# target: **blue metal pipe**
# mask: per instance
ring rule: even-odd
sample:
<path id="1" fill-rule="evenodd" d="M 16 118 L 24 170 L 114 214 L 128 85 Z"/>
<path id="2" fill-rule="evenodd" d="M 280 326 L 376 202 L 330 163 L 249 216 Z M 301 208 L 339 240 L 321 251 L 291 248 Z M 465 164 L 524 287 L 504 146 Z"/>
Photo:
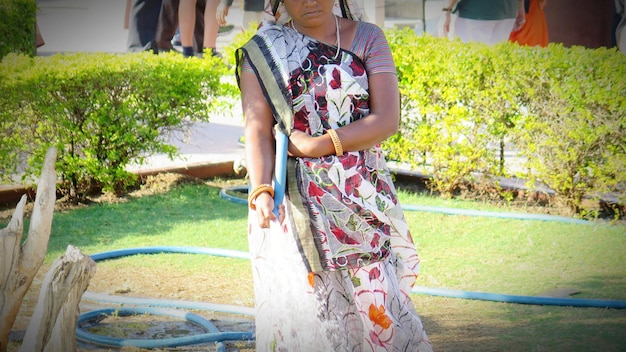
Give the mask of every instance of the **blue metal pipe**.
<path id="1" fill-rule="evenodd" d="M 277 131 L 276 136 L 276 154 L 274 178 L 274 193 L 275 205 L 274 212 L 277 217 L 279 216 L 278 211 L 279 204 L 282 204 L 286 187 L 286 176 L 288 152 L 288 136 L 284 133 L 280 131 Z"/>
<path id="2" fill-rule="evenodd" d="M 622 309 L 626 308 L 626 301 L 610 300 L 585 299 L 562 298 L 531 296 L 511 295 L 495 293 L 479 292 L 423 287 L 424 286 L 416 286 L 412 289 L 412 293 L 455 298 L 501 302 L 523 304 L 580 307 L 607 308 Z"/>

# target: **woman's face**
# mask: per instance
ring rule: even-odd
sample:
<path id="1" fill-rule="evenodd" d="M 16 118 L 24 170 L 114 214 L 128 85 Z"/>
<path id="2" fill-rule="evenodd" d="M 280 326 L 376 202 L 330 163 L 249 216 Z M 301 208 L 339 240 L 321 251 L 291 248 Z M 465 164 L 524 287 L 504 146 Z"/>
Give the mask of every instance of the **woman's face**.
<path id="1" fill-rule="evenodd" d="M 329 19 L 333 14 L 334 0 L 283 0 L 286 10 L 292 19 L 293 22 L 303 27 L 312 27 L 327 24 Z"/>

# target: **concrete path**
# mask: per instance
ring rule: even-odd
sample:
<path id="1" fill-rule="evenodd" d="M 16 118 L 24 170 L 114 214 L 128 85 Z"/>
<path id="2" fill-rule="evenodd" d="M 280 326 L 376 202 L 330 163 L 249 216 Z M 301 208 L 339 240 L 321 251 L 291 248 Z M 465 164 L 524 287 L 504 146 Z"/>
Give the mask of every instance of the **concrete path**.
<path id="1" fill-rule="evenodd" d="M 37 21 L 46 44 L 37 49 L 37 54 L 41 56 L 64 52 L 100 52 L 125 53 L 128 31 L 124 27 L 124 20 L 126 0 L 38 0 Z M 147 158 L 145 165 L 128 167 L 131 171 L 146 174 L 168 170 L 180 171 L 204 177 L 208 174 L 201 169 L 217 165 L 221 167 L 217 172 L 226 172 L 224 165 L 236 165 L 244 159 L 243 149 L 237 141 L 243 133 L 243 122 L 241 110 L 237 105 L 231 116 L 220 115 L 210 116 L 210 123 L 198 123 L 193 127 L 189 136 L 173 136 L 169 142 L 179 148 L 181 155 L 173 161 L 164 155 L 153 155 Z M 227 19 L 229 23 L 235 25 L 235 30 L 225 35 L 218 36 L 217 45 L 218 50 L 229 44 L 242 29 L 241 17 L 242 13 L 241 0 L 234 0 Z M 426 30 L 431 33 L 436 32 L 436 27 L 445 0 L 425 1 Z M 390 18 L 385 18 L 384 27 L 403 26 L 413 26 L 418 33 L 424 26 L 419 22 Z M 19 183 L 20 175 L 16 175 L 16 185 L 0 185 L 0 200 L 7 192 L 14 197 L 16 192 L 23 192 L 23 188 Z M 367 13 L 369 18 L 375 17 Z"/>
<path id="2" fill-rule="evenodd" d="M 46 44 L 38 49 L 38 55 L 48 55 L 61 52 L 102 52 L 125 53 L 128 31 L 124 27 L 124 17 L 126 0 L 39 0 L 38 23 Z M 166 155 L 154 155 L 149 157 L 145 165 L 130 167 L 132 171 L 147 173 L 168 169 L 197 168 L 205 164 L 236 162 L 243 158 L 243 149 L 238 143 L 238 139 L 243 133 L 243 122 L 240 111 L 235 110 L 232 116 L 217 115 L 210 117 L 210 123 L 199 123 L 194 126 L 189 136 L 173 136 L 169 141 L 180 149 L 181 156 L 171 161 Z M 227 35 L 218 36 L 218 50 L 229 43 L 241 29 L 241 11 L 236 0 L 230 11 L 228 20 L 237 27 Z"/>
<path id="3" fill-rule="evenodd" d="M 38 23 L 46 44 L 38 49 L 38 55 L 48 55 L 61 52 L 106 52 L 121 53 L 126 52 L 127 31 L 124 27 L 124 19 L 126 0 L 39 0 Z M 170 168 L 180 168 L 188 165 L 196 167 L 203 164 L 230 162 L 237 162 L 243 158 L 243 149 L 238 143 L 238 139 L 243 133 L 241 111 L 235 110 L 232 116 L 210 116 L 210 123 L 200 123 L 194 126 L 190 138 L 172 138 L 171 143 L 180 148 L 181 156 L 175 160 L 169 160 L 165 155 L 155 155 L 148 158 L 146 165 L 131 168 L 139 172 L 148 172 Z M 235 0 L 227 18 L 228 22 L 235 25 L 235 29 L 226 35 L 219 36 L 217 46 L 218 50 L 229 44 L 242 29 L 240 0 Z M 426 1 L 427 28 L 433 27 L 441 14 L 441 6 L 444 1 Z M 385 26 L 402 25 L 397 19 L 385 19 Z"/>

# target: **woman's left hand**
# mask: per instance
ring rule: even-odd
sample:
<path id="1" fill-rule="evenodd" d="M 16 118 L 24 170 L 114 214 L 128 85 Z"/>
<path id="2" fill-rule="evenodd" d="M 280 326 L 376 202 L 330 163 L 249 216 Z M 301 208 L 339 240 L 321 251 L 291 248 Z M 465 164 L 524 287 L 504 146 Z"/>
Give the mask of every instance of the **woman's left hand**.
<path id="1" fill-rule="evenodd" d="M 298 130 L 293 130 L 289 137 L 289 141 L 288 152 L 290 156 L 297 157 L 318 157 L 322 155 L 314 155 L 315 151 L 315 138 L 302 131 Z"/>

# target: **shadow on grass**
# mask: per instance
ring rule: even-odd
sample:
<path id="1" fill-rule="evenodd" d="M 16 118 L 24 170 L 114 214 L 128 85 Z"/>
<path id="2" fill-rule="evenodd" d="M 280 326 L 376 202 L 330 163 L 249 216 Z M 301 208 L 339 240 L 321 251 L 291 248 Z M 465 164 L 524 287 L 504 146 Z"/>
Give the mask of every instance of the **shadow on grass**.
<path id="1" fill-rule="evenodd" d="M 231 244 L 241 248 L 229 248 L 245 250 L 245 238 L 247 218 L 247 207 L 222 199 L 219 195 L 219 188 L 205 185 L 185 185 L 174 187 L 166 193 L 136 197 L 130 197 L 128 201 L 113 203 L 93 204 L 87 207 L 64 212 L 57 212 L 54 217 L 52 232 L 48 249 L 49 255 L 55 257 L 64 251 L 68 244 L 81 248 L 116 248 L 115 243 L 142 246 L 166 245 L 189 246 L 207 246 L 207 242 L 201 239 L 209 234 L 213 235 L 210 242 L 218 243 L 220 239 L 228 244 L 228 237 L 238 235 L 239 240 Z M 162 243 L 165 239 L 176 243 Z"/>

